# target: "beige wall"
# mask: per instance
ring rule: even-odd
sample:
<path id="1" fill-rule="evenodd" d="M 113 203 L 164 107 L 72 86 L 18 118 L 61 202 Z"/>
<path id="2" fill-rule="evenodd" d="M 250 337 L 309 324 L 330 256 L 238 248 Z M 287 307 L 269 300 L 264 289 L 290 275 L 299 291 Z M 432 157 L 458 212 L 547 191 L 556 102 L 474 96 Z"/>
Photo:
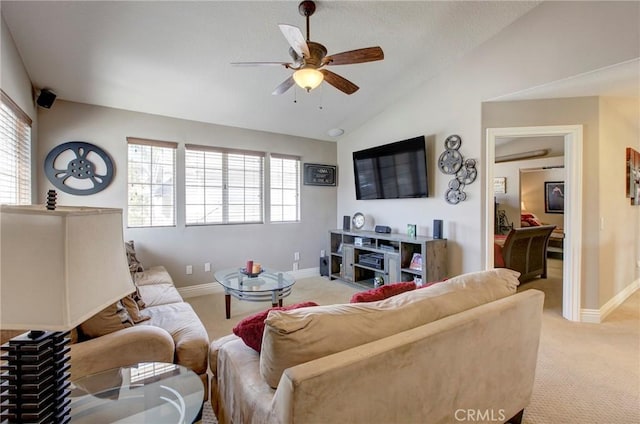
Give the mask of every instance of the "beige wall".
<path id="1" fill-rule="evenodd" d="M 600 194 L 600 213 L 601 225 L 599 230 L 600 238 L 599 273 L 600 286 L 599 301 L 601 306 L 622 290 L 631 282 L 640 278 L 640 270 L 636 264 L 640 259 L 640 206 L 630 206 L 630 199 L 626 197 L 626 148 L 631 147 L 640 152 L 640 105 L 638 99 L 601 97 L 599 102 L 600 134 L 599 152 L 600 162 L 600 178 L 598 184 Z"/>
<path id="2" fill-rule="evenodd" d="M 514 227 L 520 227 L 520 216 L 521 200 L 524 200 L 528 211 L 534 213 L 546 222 L 552 222 L 562 221 L 563 215 L 548 217 L 544 213 L 544 202 L 543 198 L 528 198 L 529 194 L 537 193 L 537 189 L 540 189 L 540 197 L 542 192 L 542 186 L 536 188 L 533 184 L 525 186 L 525 176 L 521 174 L 521 170 L 554 166 L 562 166 L 564 162 L 564 157 L 552 157 L 518 161 L 498 163 L 494 165 L 494 177 L 506 177 L 506 194 L 496 194 L 496 199 L 499 204 L 499 209 L 504 210 L 509 221 L 514 224 Z M 564 179 L 564 170 L 554 170 L 553 177 L 557 178 L 558 171 L 563 174 L 561 179 Z M 528 150 L 535 150 L 537 146 L 533 145 Z M 539 202 L 542 201 L 541 208 Z M 550 178 L 545 181 L 551 181 Z M 562 223 L 558 226 L 562 227 Z"/>
<path id="3" fill-rule="evenodd" d="M 640 256 L 637 248 L 640 236 L 638 224 L 640 209 L 629 206 L 629 199 L 624 198 L 624 148 L 634 141 L 637 145 L 640 135 L 638 116 L 638 98 L 618 99 L 585 97 L 511 102 L 488 102 L 483 105 L 483 128 L 577 124 L 583 125 L 584 134 L 582 163 L 583 167 L 582 298 L 582 308 L 598 309 L 618 293 L 639 277 L 635 262 Z M 620 181 L 619 186 L 611 186 L 611 181 Z"/>
<path id="4" fill-rule="evenodd" d="M 564 228 L 564 214 L 545 213 L 545 182 L 562 182 L 566 179 L 564 169 L 551 169 L 549 170 L 532 170 L 528 171 L 524 170 L 521 174 L 521 193 L 522 199 L 525 203 L 527 211 L 535 215 L 544 224 L 554 225 L 558 228 Z"/>
<path id="5" fill-rule="evenodd" d="M 487 102 L 482 105 L 483 129 L 490 128 L 556 125 L 583 125 L 583 199 L 582 210 L 583 214 L 582 249 L 582 282 L 581 286 L 582 308 L 599 309 L 599 273 L 598 269 L 599 257 L 599 235 L 597 230 L 599 217 L 599 191 L 586 189 L 598 186 L 599 152 L 599 101 L 597 97 L 572 98 L 506 102 Z"/>
<path id="6" fill-rule="evenodd" d="M 184 226 L 184 174 L 183 163 L 185 143 L 220 146 L 297 155 L 305 162 L 336 164 L 336 147 L 335 143 L 163 117 L 159 116 L 63 101 L 57 101 L 51 109 L 40 111 L 40 143 L 37 156 L 38 163 L 43 164 L 47 153 L 57 145 L 70 141 L 84 141 L 97 145 L 109 153 L 115 163 L 116 170 L 113 182 L 104 191 L 88 196 L 75 196 L 58 191 L 58 204 L 115 207 L 124 208 L 126 217 L 127 197 L 127 136 L 179 142 L 177 154 L 177 226 L 168 228 L 125 229 L 125 238 L 135 240 L 143 265 L 148 266 L 161 264 L 167 267 L 179 287 L 212 282 L 213 272 L 204 272 L 204 263 L 211 262 L 212 271 L 242 265 L 249 258 L 276 269 L 293 270 L 294 252 L 300 252 L 299 269 L 317 268 L 321 251 L 328 243 L 328 232 L 336 223 L 336 187 L 301 186 L 301 223 L 287 223 L 236 225 Z M 38 171 L 39 201 L 44 202 L 46 191 L 53 188 L 39 165 Z M 185 265 L 193 265 L 193 275 L 185 275 Z"/>
<path id="7" fill-rule="evenodd" d="M 431 235 L 432 219 L 445 219 L 444 237 L 448 238 L 449 275 L 482 269 L 485 263 L 484 230 L 486 219 L 494 219 L 484 216 L 485 203 L 494 199 L 484 199 L 484 149 L 481 113 L 483 101 L 636 58 L 640 51 L 640 37 L 638 20 L 639 4 L 635 2 L 544 2 L 470 54 L 449 65 L 442 74 L 407 92 L 398 93 L 398 100 L 357 130 L 343 136 L 338 143 L 338 157 L 342 178 L 338 196 L 338 218 L 360 211 L 372 217 L 378 223 L 391 226 L 395 231 L 405 231 L 407 223 L 417 223 L 419 235 Z M 353 151 L 424 134 L 430 141 L 429 161 L 431 184 L 431 197 L 427 199 L 356 201 L 351 156 Z M 464 157 L 478 159 L 479 180 L 466 188 L 467 200 L 455 206 L 445 203 L 444 196 L 451 176 L 443 174 L 437 169 L 437 159 L 444 149 L 444 141 L 450 134 L 459 134 L 463 140 L 461 150 Z M 588 304 L 597 305 L 597 293 Z M 587 137 L 594 131 L 598 129 L 587 128 Z M 417 71 L 408 69 L 402 72 Z"/>

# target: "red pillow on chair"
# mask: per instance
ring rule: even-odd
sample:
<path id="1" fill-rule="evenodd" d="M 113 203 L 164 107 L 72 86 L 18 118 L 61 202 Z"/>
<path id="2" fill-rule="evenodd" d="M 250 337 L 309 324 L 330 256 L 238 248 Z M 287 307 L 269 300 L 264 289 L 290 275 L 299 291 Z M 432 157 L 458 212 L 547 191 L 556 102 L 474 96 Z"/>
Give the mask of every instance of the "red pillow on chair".
<path id="1" fill-rule="evenodd" d="M 350 303 L 372 302 L 382 300 L 398 294 L 416 289 L 416 284 L 413 282 L 401 282 L 399 283 L 388 284 L 377 288 L 362 292 L 357 293 L 352 296 Z"/>
<path id="2" fill-rule="evenodd" d="M 494 267 L 499 268 L 505 268 L 505 264 L 504 259 L 502 253 L 502 247 L 494 242 Z"/>
<path id="3" fill-rule="evenodd" d="M 529 226 L 542 226 L 542 224 L 536 216 L 530 213 L 522 213 L 521 216 L 521 225 L 524 226 L 525 222 Z"/>
<path id="4" fill-rule="evenodd" d="M 318 304 L 314 302 L 303 302 L 297 304 L 280 307 L 274 307 L 247 317 L 241 320 L 233 329 L 233 333 L 242 339 L 246 345 L 257 351 L 259 353 L 261 350 L 261 346 L 265 324 L 264 323 L 270 310 L 279 310 L 283 311 L 312 306 L 318 306 Z"/>

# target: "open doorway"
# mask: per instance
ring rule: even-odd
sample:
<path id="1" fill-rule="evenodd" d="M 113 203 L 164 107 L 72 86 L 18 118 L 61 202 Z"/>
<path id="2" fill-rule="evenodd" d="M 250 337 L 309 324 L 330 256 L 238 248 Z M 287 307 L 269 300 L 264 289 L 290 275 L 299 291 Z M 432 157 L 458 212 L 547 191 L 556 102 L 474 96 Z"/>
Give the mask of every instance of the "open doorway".
<path id="1" fill-rule="evenodd" d="M 563 277 L 562 298 L 562 314 L 567 320 L 580 321 L 580 302 L 581 268 L 582 200 L 582 126 L 578 125 L 560 126 L 521 127 L 501 128 L 488 128 L 486 139 L 486 161 L 487 165 L 486 178 L 486 220 L 485 237 L 486 269 L 494 268 L 493 242 L 495 230 L 495 220 L 489 218 L 496 216 L 495 211 L 494 195 L 495 147 L 499 139 L 506 138 L 547 137 L 562 137 L 564 144 L 564 170 L 565 174 L 564 189 L 565 203 L 563 225 L 565 235 L 563 246 L 564 265 L 562 273 Z"/>

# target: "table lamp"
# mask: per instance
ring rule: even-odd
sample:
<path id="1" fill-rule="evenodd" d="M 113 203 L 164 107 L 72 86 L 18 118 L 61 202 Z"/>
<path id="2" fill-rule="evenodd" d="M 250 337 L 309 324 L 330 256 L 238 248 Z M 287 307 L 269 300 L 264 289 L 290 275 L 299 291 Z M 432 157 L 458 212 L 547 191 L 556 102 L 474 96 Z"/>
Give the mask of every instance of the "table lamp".
<path id="1" fill-rule="evenodd" d="M 0 205 L 0 325 L 3 329 L 32 330 L 12 339 L 2 347 L 2 378 L 0 384 L 0 422 L 37 423 L 66 423 L 70 421 L 69 378 L 69 330 L 135 290 L 128 267 L 123 237 L 122 209 L 72 207 L 58 207 L 50 211 L 51 204 L 20 206 Z"/>

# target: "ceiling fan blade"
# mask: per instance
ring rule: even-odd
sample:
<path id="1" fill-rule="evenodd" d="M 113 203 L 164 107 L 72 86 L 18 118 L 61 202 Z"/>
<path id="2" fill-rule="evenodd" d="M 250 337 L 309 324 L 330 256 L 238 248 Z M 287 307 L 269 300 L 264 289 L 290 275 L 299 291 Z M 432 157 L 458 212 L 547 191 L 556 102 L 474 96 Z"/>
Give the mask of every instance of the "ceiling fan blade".
<path id="1" fill-rule="evenodd" d="M 324 76 L 324 80 L 339 90 L 349 95 L 350 95 L 357 91 L 360 88 L 348 80 L 330 71 L 325 69 L 321 69 L 320 71 Z"/>
<path id="2" fill-rule="evenodd" d="M 247 67 L 254 66 L 285 66 L 283 67 L 288 68 L 292 65 L 291 63 L 283 62 L 232 62 L 231 65 L 234 66 L 249 66 Z"/>
<path id="3" fill-rule="evenodd" d="M 303 34 L 299 28 L 295 26 L 287 24 L 279 24 L 279 28 L 290 45 L 299 56 L 310 57 L 310 52 Z"/>
<path id="4" fill-rule="evenodd" d="M 340 53 L 325 57 L 323 61 L 323 65 L 341 65 L 361 63 L 382 60 L 384 59 L 384 54 L 382 50 L 379 46 L 372 47 L 354 50 Z"/>
<path id="5" fill-rule="evenodd" d="M 278 86 L 276 88 L 272 93 L 272 95 L 280 95 L 284 93 L 290 88 L 294 85 L 295 82 L 292 75 Z"/>

